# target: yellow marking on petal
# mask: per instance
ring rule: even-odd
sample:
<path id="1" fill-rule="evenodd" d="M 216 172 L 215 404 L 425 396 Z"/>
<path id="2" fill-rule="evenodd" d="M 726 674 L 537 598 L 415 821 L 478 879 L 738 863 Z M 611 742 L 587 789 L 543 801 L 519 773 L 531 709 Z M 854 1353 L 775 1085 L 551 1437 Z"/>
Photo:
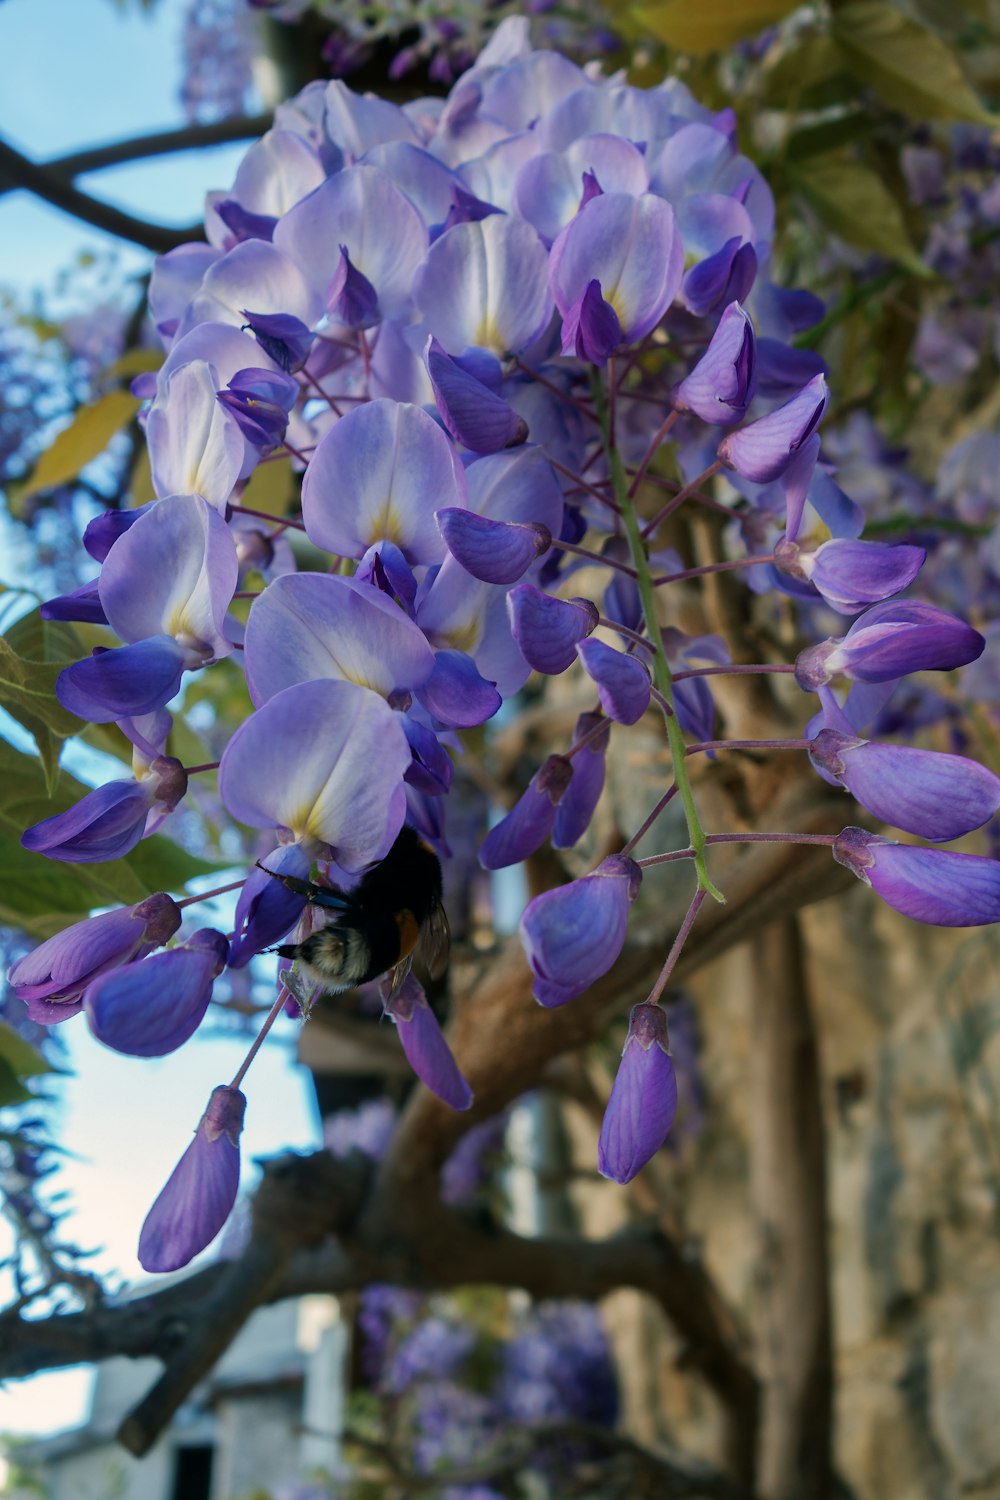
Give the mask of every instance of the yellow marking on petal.
<path id="1" fill-rule="evenodd" d="M 391 497 L 386 498 L 381 510 L 374 515 L 369 525 L 368 538 L 368 545 L 372 545 L 381 540 L 389 541 L 402 549 L 406 534 L 401 516 Z"/>
<path id="2" fill-rule="evenodd" d="M 469 653 L 473 651 L 480 641 L 480 626 L 478 620 L 472 619 L 463 626 L 454 627 L 446 631 L 438 631 L 434 633 L 434 643 L 440 648 L 449 648 Z"/>
<path id="3" fill-rule="evenodd" d="M 477 328 L 473 342 L 475 346 L 489 349 L 499 356 L 503 356 L 506 352 L 503 338 L 491 314 L 484 314 Z"/>

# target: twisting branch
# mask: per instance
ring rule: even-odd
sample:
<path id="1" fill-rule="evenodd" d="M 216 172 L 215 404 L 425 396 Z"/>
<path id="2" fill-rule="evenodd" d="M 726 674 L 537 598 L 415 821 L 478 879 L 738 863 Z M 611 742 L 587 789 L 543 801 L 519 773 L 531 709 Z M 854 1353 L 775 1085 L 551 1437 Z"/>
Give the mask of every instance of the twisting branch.
<path id="1" fill-rule="evenodd" d="M 270 113 L 251 116 L 238 116 L 203 124 L 195 124 L 172 130 L 158 132 L 81 150 L 36 165 L 51 176 L 72 180 L 79 175 L 161 155 L 166 155 L 249 139 L 255 139 L 268 130 L 273 122 Z M 0 197 L 20 184 L 0 177 Z"/>
<path id="2" fill-rule="evenodd" d="M 120 238 L 161 254 L 187 241 L 204 239 L 204 231 L 198 225 L 181 228 L 173 228 L 149 222 L 105 203 L 78 189 L 68 179 L 45 166 L 33 162 L 0 139 L 0 178 L 6 179 L 8 186 L 24 188 L 43 200 L 83 221 Z"/>

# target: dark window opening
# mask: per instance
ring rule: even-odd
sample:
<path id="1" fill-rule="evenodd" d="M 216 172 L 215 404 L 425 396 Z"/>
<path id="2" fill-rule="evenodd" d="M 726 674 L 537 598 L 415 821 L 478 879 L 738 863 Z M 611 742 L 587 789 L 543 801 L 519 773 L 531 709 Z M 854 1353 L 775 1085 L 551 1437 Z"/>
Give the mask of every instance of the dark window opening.
<path id="1" fill-rule="evenodd" d="M 211 1445 L 191 1445 L 179 1446 L 175 1452 L 175 1464 L 171 1500 L 210 1500 L 210 1492 L 214 1451 Z"/>

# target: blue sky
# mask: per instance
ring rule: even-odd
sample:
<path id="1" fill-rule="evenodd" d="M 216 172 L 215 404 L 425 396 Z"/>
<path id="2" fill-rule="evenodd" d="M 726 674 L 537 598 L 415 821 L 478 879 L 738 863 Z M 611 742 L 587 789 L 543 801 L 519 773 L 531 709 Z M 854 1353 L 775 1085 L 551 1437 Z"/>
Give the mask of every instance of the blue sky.
<path id="1" fill-rule="evenodd" d="M 152 15 L 141 15 L 134 0 L 120 8 L 113 0 L 0 0 L 0 134 L 37 161 L 96 144 L 184 124 L 178 99 L 181 23 L 188 0 L 163 0 Z M 142 1217 L 186 1145 L 214 1085 L 231 1077 L 245 1047 L 230 1037 L 192 1045 L 149 1066 L 119 1057 L 92 1041 L 81 1022 L 68 1022 L 65 1030 L 74 1077 L 65 1085 L 61 1118 L 71 1159 L 60 1184 L 71 1191 L 76 1208 L 66 1230 L 78 1244 L 105 1247 L 94 1264 L 130 1279 L 140 1274 L 133 1252 Z M 206 189 L 229 185 L 245 145 L 117 168 L 81 181 L 80 186 L 140 215 L 179 225 L 197 220 Z M 47 286 L 83 250 L 103 250 L 117 242 L 20 192 L 0 196 L 0 283 L 24 295 Z M 245 1161 L 283 1149 L 315 1145 L 317 1132 L 302 1074 L 291 1066 L 291 1026 L 285 1024 L 285 1045 L 264 1051 L 249 1076 Z M 10 1385 L 0 1393 L 0 1431 L 40 1432 L 80 1421 L 87 1382 L 81 1371 Z M 122 266 L 130 270 L 148 266 L 151 257 L 134 247 L 121 247 Z"/>
<path id="2" fill-rule="evenodd" d="M 135 0 L 120 5 L 114 0 L 0 0 L 0 134 L 19 150 L 39 162 L 77 149 L 185 124 L 179 101 L 181 29 L 187 0 L 162 0 L 152 13 L 142 14 Z M 236 145 L 122 166 L 80 179 L 78 186 L 140 215 L 177 226 L 196 221 L 208 187 L 228 186 L 245 146 Z M 120 243 L 19 191 L 0 197 L 0 284 L 24 290 L 46 284 L 83 249 L 105 248 Z M 151 257 L 136 247 L 123 247 L 123 262 L 129 269 L 145 266 Z"/>

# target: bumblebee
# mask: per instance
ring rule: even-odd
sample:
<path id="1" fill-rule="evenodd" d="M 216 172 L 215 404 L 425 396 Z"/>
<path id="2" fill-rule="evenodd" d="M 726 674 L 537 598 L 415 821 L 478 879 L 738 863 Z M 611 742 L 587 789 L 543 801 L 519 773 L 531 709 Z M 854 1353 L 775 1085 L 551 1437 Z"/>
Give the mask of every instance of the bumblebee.
<path id="1" fill-rule="evenodd" d="M 391 972 L 394 996 L 416 959 L 433 979 L 443 973 L 449 949 L 449 929 L 442 902 L 442 873 L 438 857 L 410 826 L 404 826 L 386 857 L 363 876 L 356 887 L 347 893 L 295 877 L 268 872 L 313 905 L 331 913 L 330 921 L 299 943 L 279 945 L 275 950 L 282 958 L 298 961 L 327 991 L 340 993 Z"/>

